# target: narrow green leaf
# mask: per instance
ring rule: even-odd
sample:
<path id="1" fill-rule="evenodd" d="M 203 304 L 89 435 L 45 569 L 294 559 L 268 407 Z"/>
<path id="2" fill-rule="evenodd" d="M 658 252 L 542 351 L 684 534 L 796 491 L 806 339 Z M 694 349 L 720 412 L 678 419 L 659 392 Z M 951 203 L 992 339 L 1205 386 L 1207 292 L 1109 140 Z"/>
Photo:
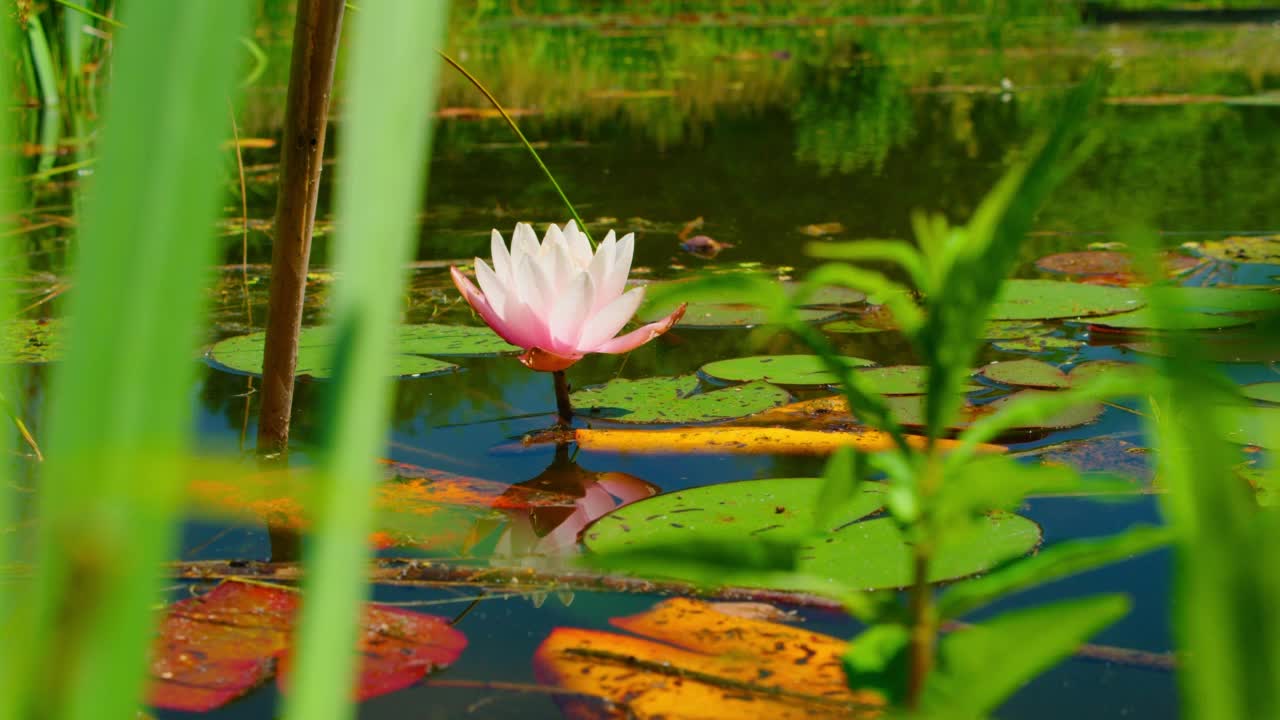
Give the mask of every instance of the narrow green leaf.
<path id="1" fill-rule="evenodd" d="M 620 571 L 635 575 L 674 578 L 704 586 L 729 585 L 779 587 L 795 572 L 800 542 L 793 540 L 776 540 L 760 537 L 747 540 L 726 540 L 703 538 L 682 542 L 646 542 L 640 545 L 585 555 L 582 562 L 587 566 L 603 570 Z"/>
<path id="2" fill-rule="evenodd" d="M 938 611 L 943 618 L 954 618 L 977 609 L 1004 596 L 1158 549 L 1168 545 L 1174 537 L 1170 529 L 1162 527 L 1138 526 L 1113 536 L 1067 541 L 1049 547 L 1032 556 L 1015 560 L 987 575 L 952 586 L 941 595 L 938 602 Z"/>
<path id="3" fill-rule="evenodd" d="M 858 493 L 866 475 L 867 468 L 865 455 L 857 453 L 851 448 L 845 447 L 836 451 L 829 459 L 823 473 L 823 482 L 815 503 L 814 522 L 814 532 L 822 532 L 826 530 L 836 509 L 843 506 Z"/>
<path id="4" fill-rule="evenodd" d="M 429 123 L 439 74 L 434 48 L 442 44 L 449 3 L 441 2 L 368 3 L 352 20 L 346 118 L 342 136 L 345 160 L 340 169 L 337 212 L 340 219 L 335 262 L 338 275 L 333 303 L 334 353 L 321 467 L 323 484 L 312 544 L 306 557 L 306 592 L 294 654 L 296 674 L 285 707 L 285 717 L 312 720 L 347 718 L 354 714 L 351 702 L 357 656 L 349 650 L 355 646 L 359 610 L 368 590 L 362 578 L 368 554 L 366 539 L 373 524 L 372 491 L 377 476 L 375 461 L 384 447 L 390 411 L 390 354 L 407 264 L 412 254 L 413 223 L 424 183 L 431 136 Z"/>
<path id="5" fill-rule="evenodd" d="M 891 705 L 901 705 L 907 695 L 907 680 L 910 674 L 908 663 L 909 627 L 896 623 L 872 625 L 852 639 L 848 650 L 842 659 L 849 687 L 855 690 L 875 690 L 882 694 Z"/>
<path id="6" fill-rule="evenodd" d="M 910 289 L 889 279 L 879 272 L 854 267 L 844 263 L 826 263 L 813 270 L 806 278 L 804 287 L 814 289 L 832 285 L 851 288 L 865 293 L 881 302 L 889 308 L 899 329 L 910 338 L 923 323 L 923 316 L 915 302 L 913 293 Z"/>
<path id="7" fill-rule="evenodd" d="M 991 510 L 1015 510 L 1029 494 L 1063 492 L 1079 488 L 1081 481 L 1080 475 L 1072 468 L 1061 465 L 1026 465 L 1004 456 L 981 458 L 949 470 L 932 502 L 932 514 L 943 536 L 953 532 L 963 532 L 966 525 Z"/>
<path id="8" fill-rule="evenodd" d="M 941 717 L 960 719 L 985 717 L 1027 682 L 1065 658 L 1097 632 L 1119 619 L 1129 610 L 1129 600 L 1123 595 L 1106 595 L 1077 600 L 1071 600 L 1006 613 L 972 628 L 957 631 L 942 639 L 937 670 L 930 676 L 924 699 L 925 708 Z"/>
<path id="9" fill-rule="evenodd" d="M 886 240 L 865 239 L 845 243 L 811 242 L 806 244 L 805 252 L 812 257 L 836 260 L 856 260 L 886 262 L 894 263 L 908 274 L 917 289 L 923 291 L 928 291 L 924 262 L 918 250 L 909 243 L 901 240 Z"/>

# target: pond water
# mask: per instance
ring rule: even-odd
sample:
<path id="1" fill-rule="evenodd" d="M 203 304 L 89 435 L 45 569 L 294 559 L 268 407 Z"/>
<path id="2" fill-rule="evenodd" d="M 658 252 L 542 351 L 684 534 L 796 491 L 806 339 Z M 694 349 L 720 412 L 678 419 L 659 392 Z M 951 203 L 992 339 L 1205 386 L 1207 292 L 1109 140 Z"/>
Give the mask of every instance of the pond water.
<path id="1" fill-rule="evenodd" d="M 451 50 L 507 103 L 594 230 L 636 231 L 636 274 L 643 278 L 677 277 L 710 269 L 761 267 L 787 279 L 815 265 L 801 250 L 807 240 L 910 237 L 911 211 L 924 208 L 962 221 L 1050 117 L 1064 92 L 1100 58 L 1110 73 L 1107 103 L 1098 111 L 1095 151 L 1051 198 L 1022 252 L 1019 277 L 1050 277 L 1033 266 L 1038 257 L 1119 240 L 1118 230 L 1137 222 L 1158 230 L 1166 247 L 1277 231 L 1280 185 L 1273 181 L 1280 130 L 1280 30 L 1271 25 L 1080 25 L 1066 13 L 998 18 L 952 14 L 816 20 L 798 14 L 770 23 L 738 17 L 511 15 L 497 12 L 457 18 Z M 509 234 L 515 222 L 562 222 L 566 214 L 534 164 L 470 88 L 446 74 L 419 245 L 405 321 L 476 324 L 448 281 L 447 261 L 487 255 L 490 228 Z M 398 381 L 388 459 L 512 485 L 538 478 L 554 459 L 550 445 L 521 446 L 520 439 L 554 423 L 551 379 L 504 357 L 460 360 L 461 372 Z M 533 682 L 533 651 L 553 626 L 608 628 L 608 618 L 641 611 L 658 596 L 544 588 L 532 595 L 483 599 L 457 624 L 470 646 L 441 678 Z M 1173 674 L 1163 670 L 1076 658 L 1045 674 L 1019 693 L 999 715 L 1006 718 L 1169 718 L 1177 713 Z M 1018 595 L 984 612 L 1115 590 L 1132 596 L 1133 610 L 1093 642 L 1160 653 L 1171 650 L 1169 556 L 1157 552 Z M 591 356 L 568 371 L 575 388 L 615 379 L 687 374 L 713 359 L 807 351 L 796 340 L 734 328 L 681 328 L 625 357 Z M 666 492 L 735 480 L 820 475 L 822 459 L 784 456 L 628 455 L 582 450 L 574 460 L 591 473 L 626 473 Z M 462 688 L 416 687 L 362 704 L 361 717 L 560 717 L 555 702 L 543 695 Z M 252 451 L 258 399 L 247 376 L 210 365 L 193 393 L 201 449 L 236 454 Z M 1073 498 L 1033 498 L 1022 512 L 1042 527 L 1045 543 L 1112 533 L 1159 517 L 1154 494 L 1119 503 Z M 274 59 L 241 114 L 241 136 L 274 138 L 282 112 L 289 23 L 265 17 L 257 35 Z M 260 329 L 265 315 L 265 268 L 227 269 L 216 289 L 213 340 Z M 194 517 L 185 530 L 183 559 L 267 559 L 271 547 L 265 527 Z M 1142 356 L 1079 324 L 1052 324 L 1052 335 L 1084 343 L 1030 354 L 986 345 L 978 362 L 1036 357 L 1066 368 L 1094 359 L 1138 361 Z M 538 542 L 566 518 L 513 516 L 465 553 L 471 563 L 556 568 L 554 553 L 510 560 L 486 558 L 499 547 L 544 553 Z M 276 149 L 246 150 L 250 262 L 267 262 Z M 1109 407 L 1091 424 L 1012 443 L 1015 452 L 1088 437 L 1118 439 L 1142 449 L 1141 418 L 1124 407 Z M 461 612 L 478 591 L 375 586 L 374 597 L 448 616 Z M 913 363 L 906 341 L 892 333 L 830 334 L 842 352 L 886 365 Z M 295 458 L 304 463 L 320 419 L 318 380 L 303 379 L 296 399 Z M 1190 283 L 1274 284 L 1275 266 L 1218 264 L 1194 270 Z M 209 717 L 270 718 L 277 691 L 269 685 Z M 679 247 L 682 228 L 701 216 L 699 233 L 733 245 L 711 259 L 695 257 Z M 227 196 L 225 263 L 241 261 L 239 189 Z M 318 238 L 308 320 L 323 318 L 327 237 Z M 805 626 L 847 638 L 857 630 L 850 620 L 827 611 L 799 610 Z M 1273 365 L 1257 361 L 1226 366 L 1240 383 L 1276 380 Z M 60 270 L 62 246 L 54 233 L 38 238 L 49 271 Z M 32 365 L 26 380 L 36 406 L 46 371 Z M 336 164 L 343 160 L 340 121 L 328 153 Z M 329 230 L 329 170 L 319 228 Z M 1121 453 L 1127 468 L 1143 464 L 1142 454 Z M 380 551 L 387 558 L 416 554 L 394 546 Z"/>

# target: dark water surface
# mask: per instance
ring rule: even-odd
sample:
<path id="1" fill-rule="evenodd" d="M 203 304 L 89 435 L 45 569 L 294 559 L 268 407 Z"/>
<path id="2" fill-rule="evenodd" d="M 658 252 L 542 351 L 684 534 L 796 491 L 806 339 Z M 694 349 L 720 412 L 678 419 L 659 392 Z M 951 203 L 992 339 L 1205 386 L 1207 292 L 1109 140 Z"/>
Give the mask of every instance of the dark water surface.
<path id="1" fill-rule="evenodd" d="M 840 223 L 835 239 L 909 237 L 911 212 L 924 208 L 962 221 L 1050 117 L 1063 92 L 1096 62 L 1110 67 L 1110 94 L 1096 122 L 1096 150 L 1049 201 L 1024 252 L 1022 274 L 1036 276 L 1030 262 L 1040 255 L 1118 239 L 1117 230 L 1137 221 L 1159 229 L 1166 245 L 1278 230 L 1280 111 L 1272 102 L 1280 88 L 1280 30 L 1270 26 L 1080 26 L 1068 16 L 929 16 L 929 22 L 861 24 L 847 18 L 805 25 L 803 12 L 790 25 L 720 21 L 676 22 L 667 17 L 602 20 L 478 15 L 459 19 L 452 50 L 511 107 L 593 229 L 637 232 L 636 264 L 656 277 L 757 262 L 791 276 L 814 264 L 801 253 L 809 224 Z M 552 461 L 551 448 L 493 451 L 553 422 L 551 377 L 527 371 L 511 358 L 463 361 L 465 372 L 398 382 L 390 459 L 513 484 L 534 478 Z M 567 216 L 536 168 L 499 120 L 450 118 L 438 125 L 418 255 L 422 262 L 487 255 L 491 227 L 508 234 L 516 221 L 562 222 Z M 471 645 L 444 677 L 532 682 L 531 653 L 554 625 L 607 628 L 608 617 L 641 611 L 657 598 L 577 591 L 566 606 L 554 592 L 539 609 L 529 597 L 484 600 L 458 624 Z M 1177 711 L 1172 674 L 1077 659 L 1048 672 L 1017 695 L 999 715 L 1006 718 L 1171 718 Z M 1103 592 L 1129 593 L 1134 610 L 1094 641 L 1162 653 L 1169 649 L 1170 558 L 1158 552 L 1015 596 L 992 610 Z M 624 358 L 592 355 L 568 372 L 578 388 L 611 379 L 688 373 L 710 360 L 762 352 L 804 351 L 787 338 L 760 339 L 748 330 L 678 330 Z M 628 473 L 668 491 L 739 479 L 817 475 L 820 460 L 774 457 L 629 457 L 583 451 L 576 460 L 589 470 Z M 559 717 L 546 696 L 439 688 L 416 688 L 367 702 L 360 713 L 366 718 Z M 255 435 L 256 394 L 244 399 L 246 377 L 210 368 L 193 394 L 202 449 L 242 452 Z M 1024 513 L 1043 526 L 1046 543 L 1110 533 L 1159 518 L 1154 497 L 1144 496 L 1124 504 L 1052 497 L 1029 501 Z M 266 529 L 193 520 L 186 533 L 186 558 L 267 558 Z M 243 135 L 275 138 L 283 105 L 284 30 L 267 23 L 273 67 L 242 113 Z M 416 271 L 407 319 L 471 321 L 440 267 Z M 262 328 L 266 279 L 256 274 L 246 315 L 236 273 L 229 273 L 216 298 L 218 336 Z M 1140 417 L 1110 407 L 1097 423 L 1013 447 L 1021 449 L 1070 439 L 1117 433 L 1141 447 Z M 274 204 L 271 150 L 248 152 L 250 217 L 269 222 Z M 834 336 L 844 352 L 886 364 L 912 361 L 904 342 L 883 334 Z M 460 611 L 472 593 L 376 587 L 379 601 L 451 601 L 421 610 L 446 615 Z M 320 424 L 317 382 L 302 383 L 294 433 L 302 460 Z M 704 234 L 735 245 L 713 260 L 696 259 L 679 249 L 678 230 L 700 215 Z M 269 686 L 210 717 L 270 717 L 275 690 Z M 1088 345 L 1082 351 L 1045 357 L 1065 365 L 1101 358 L 1134 359 L 1130 350 Z M 475 92 L 446 75 L 441 107 L 484 109 Z M 1274 266 L 1220 270 L 1215 282 L 1273 282 Z M 831 613 L 801 612 L 807 626 L 847 637 L 856 629 Z M 268 232 L 256 225 L 248 240 L 251 261 L 269 258 Z M 1230 368 L 1240 383 L 1275 379 L 1260 363 Z M 312 290 L 312 320 L 323 316 L 324 278 Z M 239 234 L 228 233 L 225 260 L 239 262 Z M 228 222 L 239 222 L 239 192 L 228 195 Z M 1022 357 L 987 347 L 980 361 Z M 328 240 L 319 238 L 315 261 L 323 269 Z M 342 162 L 339 123 L 329 155 Z M 1059 334 L 1086 338 L 1085 330 L 1067 325 Z M 553 557 L 524 562 L 555 566 Z"/>

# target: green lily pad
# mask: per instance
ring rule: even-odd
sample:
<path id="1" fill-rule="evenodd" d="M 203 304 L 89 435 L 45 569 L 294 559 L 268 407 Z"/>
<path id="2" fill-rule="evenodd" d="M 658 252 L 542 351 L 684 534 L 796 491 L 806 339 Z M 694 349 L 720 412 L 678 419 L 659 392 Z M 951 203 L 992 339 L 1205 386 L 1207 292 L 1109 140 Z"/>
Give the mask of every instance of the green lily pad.
<path id="1" fill-rule="evenodd" d="M 1005 282 L 1000 293 L 989 314 L 990 320 L 1037 320 L 1101 316 L 1136 310 L 1145 304 L 1140 292 L 1127 288 L 1033 279 L 1013 279 Z"/>
<path id="2" fill-rule="evenodd" d="M 1104 435 L 1086 439 L 1070 440 L 1034 450 L 1031 454 L 1044 464 L 1069 466 L 1083 473 L 1107 473 L 1145 483 L 1153 478 L 1153 460 L 1150 449 L 1136 445 L 1116 436 Z"/>
<path id="3" fill-rule="evenodd" d="M 769 324 L 769 312 L 763 308 L 749 305 L 706 302 L 690 302 L 677 326 L 692 328 L 719 328 L 752 327 Z M 818 323 L 838 317 L 843 313 L 836 309 L 820 309 L 803 308 L 795 310 L 797 317 L 803 321 Z M 652 322 L 667 316 L 676 306 L 651 306 L 642 308 L 636 315 L 641 322 Z"/>
<path id="4" fill-rule="evenodd" d="M 769 313 L 765 308 L 748 303 L 739 302 L 729 294 L 724 294 L 725 302 L 705 299 L 689 302 L 685 314 L 676 326 L 691 328 L 723 328 L 760 326 L 769 323 Z M 806 306 L 796 310 L 797 317 L 806 322 L 819 323 L 836 318 L 845 313 L 842 307 L 862 302 L 865 298 L 864 294 L 854 290 L 837 287 L 824 287 L 818 289 L 809 299 Z M 637 313 L 637 318 L 643 322 L 653 322 L 669 315 L 676 307 L 679 301 L 656 305 L 645 301 Z M 789 282 L 783 286 L 794 293 L 795 284 Z"/>
<path id="5" fill-rule="evenodd" d="M 1251 384 L 1241 387 L 1241 391 L 1245 397 L 1270 403 L 1275 403 L 1280 404 L 1280 382 L 1264 382 L 1260 383 Z"/>
<path id="6" fill-rule="evenodd" d="M 1113 375 L 1119 373 L 1123 373 L 1131 377 L 1133 382 L 1142 382 L 1151 371 L 1148 366 L 1135 363 L 1113 360 L 1096 360 L 1075 365 L 1068 374 L 1072 385 L 1080 385 L 1093 380 L 1102 375 Z"/>
<path id="7" fill-rule="evenodd" d="M 1051 332 L 1052 328 L 1041 323 L 1021 321 L 989 321 L 985 324 L 982 334 L 982 338 L 988 340 L 1014 340 L 1043 335 Z"/>
<path id="8" fill-rule="evenodd" d="M 803 307 L 851 305 L 864 302 L 867 296 L 863 293 L 849 288 L 833 286 L 826 286 L 818 289 L 810 295 Z M 794 292 L 795 285 L 790 282 L 785 285 L 789 292 Z"/>
<path id="9" fill-rule="evenodd" d="M 1091 361 L 1077 365 L 1068 374 L 1053 364 L 1034 359 L 990 363 L 978 372 L 991 380 L 1007 385 L 1043 389 L 1062 389 L 1090 381 L 1102 374 L 1131 373 L 1137 381 L 1147 371 L 1145 367 L 1132 363 L 1110 360 Z"/>
<path id="10" fill-rule="evenodd" d="M 506 343 L 488 328 L 426 324 L 399 327 L 392 373 L 398 376 L 418 376 L 455 370 L 457 365 L 428 356 L 482 357 L 518 352 L 519 348 Z M 229 369 L 250 374 L 261 374 L 265 333 L 259 332 L 223 340 L 212 347 L 208 355 L 211 360 Z M 299 353 L 296 374 L 321 378 L 330 377 L 333 345 L 333 330 L 325 325 L 303 329 L 299 337 Z"/>
<path id="11" fill-rule="evenodd" d="M 829 519 L 824 532 L 809 540 L 823 483 L 821 478 L 784 478 L 725 483 L 665 494 L 628 505 L 596 521 L 583 531 L 582 541 L 590 552 L 622 551 L 677 544 L 694 548 L 701 542 L 749 542 L 751 538 L 803 541 L 796 568 L 799 573 L 826 580 L 832 588 L 877 589 L 904 587 L 912 581 L 912 549 L 892 519 L 874 516 L 884 503 L 884 487 L 871 482 L 858 494 L 835 509 L 825 508 Z M 1040 526 L 1025 517 L 996 512 L 933 558 L 930 580 L 944 581 L 984 572 L 998 564 L 1033 551 L 1041 542 Z M 770 587 L 763 578 L 755 587 Z"/>
<path id="12" fill-rule="evenodd" d="M 922 366 L 901 365 L 895 366 L 861 369 L 856 372 L 882 395 L 921 395 L 927 392 L 928 367 Z M 979 389 L 980 386 L 967 382 L 960 388 L 963 393 Z"/>
<path id="13" fill-rule="evenodd" d="M 433 324 L 405 325 L 398 327 L 400 352 L 439 357 L 490 357 L 521 352 L 521 348 L 508 343 L 487 327 Z"/>
<path id="14" fill-rule="evenodd" d="M 45 321 L 25 319 L 19 319 L 4 323 L 3 331 L 0 335 L 0 363 L 39 363 L 50 362 L 60 359 L 63 349 L 65 323 L 61 318 Z"/>
<path id="15" fill-rule="evenodd" d="M 1199 349 L 1205 358 L 1222 363 L 1252 363 L 1280 361 L 1280 339 L 1268 337 L 1259 337 L 1257 333 L 1238 333 L 1219 337 L 1217 333 L 1199 338 Z M 1164 343 L 1154 342 L 1134 342 L 1121 345 L 1129 350 L 1148 355 L 1163 356 L 1167 354 L 1168 348 Z"/>
<path id="16" fill-rule="evenodd" d="M 1209 241 L 1191 246 L 1195 250 L 1207 257 L 1224 262 L 1244 264 L 1280 264 L 1280 235 L 1270 235 L 1266 236 L 1238 236 L 1228 237 L 1220 241 Z"/>
<path id="17" fill-rule="evenodd" d="M 700 372 L 715 380 L 731 382 L 762 380 L 780 385 L 795 386 L 821 386 L 839 382 L 838 378 L 827 370 L 826 364 L 821 357 L 814 355 L 772 355 L 729 359 L 712 362 L 701 367 Z M 851 367 L 863 367 L 873 365 L 872 361 L 854 357 L 843 357 L 844 362 Z"/>
<path id="18" fill-rule="evenodd" d="M 1257 446 L 1269 450 L 1280 450 L 1280 439 L 1272 430 L 1280 426 L 1280 407 L 1268 407 L 1258 406 L 1233 408 L 1226 413 L 1224 433 L 1227 438 L 1238 443 Z"/>
<path id="19" fill-rule="evenodd" d="M 991 363 L 980 370 L 981 374 L 989 379 L 1003 384 L 1044 389 L 1059 389 L 1069 387 L 1070 381 L 1066 373 L 1056 366 L 1039 360 L 1030 359 Z"/>
<path id="20" fill-rule="evenodd" d="M 783 389 L 762 381 L 700 393 L 696 393 L 700 383 L 696 376 L 647 378 L 636 380 L 620 379 L 573 393 L 570 400 L 580 414 L 618 422 L 653 424 L 678 424 L 712 422 L 747 416 L 788 402 L 792 396 Z"/>
<path id="21" fill-rule="evenodd" d="M 822 326 L 822 330 L 832 332 L 848 334 L 860 334 L 884 332 L 887 328 L 871 326 L 863 324 L 856 320 L 836 320 L 838 321 L 828 323 Z"/>
<path id="22" fill-rule="evenodd" d="M 1042 421 L 1011 429 L 1010 432 L 1023 432 L 1038 433 L 1081 426 L 1093 422 L 1102 414 L 1104 408 L 1101 404 L 1089 403 L 1074 406 Z M 997 412 L 1006 405 L 1029 393 L 1046 392 L 1041 390 L 1024 390 L 992 402 L 983 404 L 965 403 L 947 428 L 952 431 L 961 431 L 982 418 Z M 885 398 L 891 413 L 900 425 L 909 428 L 919 428 L 924 426 L 924 396 L 897 396 Z"/>
<path id="23" fill-rule="evenodd" d="M 1253 320 L 1246 317 L 1198 312 L 1179 312 L 1170 319 L 1172 323 L 1145 308 L 1134 312 L 1098 318 L 1090 318 L 1083 321 L 1094 327 L 1122 330 L 1153 331 L 1178 330 L 1214 330 L 1251 324 Z"/>
<path id="24" fill-rule="evenodd" d="M 1212 313 L 1237 312 L 1262 312 L 1280 309 L 1280 294 L 1268 287 L 1249 286 L 1245 287 L 1181 287 L 1172 290 L 1189 309 Z"/>
<path id="25" fill-rule="evenodd" d="M 1049 336 L 1039 336 L 1018 339 L 998 341 L 994 343 L 995 347 L 1001 350 L 1012 352 L 1040 353 L 1051 350 L 1079 349 L 1084 343 L 1073 339 Z"/>

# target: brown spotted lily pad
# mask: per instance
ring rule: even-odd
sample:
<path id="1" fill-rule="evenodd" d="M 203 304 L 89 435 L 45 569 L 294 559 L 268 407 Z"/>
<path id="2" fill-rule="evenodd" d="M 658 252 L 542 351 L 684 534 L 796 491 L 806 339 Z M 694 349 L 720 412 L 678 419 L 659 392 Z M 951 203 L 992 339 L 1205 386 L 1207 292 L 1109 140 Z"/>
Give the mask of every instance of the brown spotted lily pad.
<path id="1" fill-rule="evenodd" d="M 559 703 L 567 717 L 598 717 L 600 703 L 610 704 L 615 715 L 647 720 L 699 717 L 739 718 L 743 720 L 814 720 L 824 718 L 868 718 L 880 715 L 881 699 L 873 693 L 848 690 L 841 660 L 849 645 L 843 639 L 776 622 L 727 613 L 706 602 L 675 597 L 637 615 L 612 619 L 612 624 L 626 633 L 557 627 L 535 652 L 534 668 L 537 681 L 573 692 Z"/>
<path id="2" fill-rule="evenodd" d="M 1248 264 L 1280 264 L 1280 235 L 1268 235 L 1264 236 L 1231 236 L 1219 241 L 1209 241 L 1198 244 L 1192 244 L 1190 247 L 1210 259 L 1231 263 Z"/>
<path id="3" fill-rule="evenodd" d="M 1115 251 L 1101 250 L 1088 250 L 1086 251 L 1062 253 L 1045 256 L 1036 261 L 1036 267 L 1044 271 L 1060 274 L 1081 276 L 1094 275 L 1106 275 L 1130 272 L 1132 261 L 1127 254 Z"/>

